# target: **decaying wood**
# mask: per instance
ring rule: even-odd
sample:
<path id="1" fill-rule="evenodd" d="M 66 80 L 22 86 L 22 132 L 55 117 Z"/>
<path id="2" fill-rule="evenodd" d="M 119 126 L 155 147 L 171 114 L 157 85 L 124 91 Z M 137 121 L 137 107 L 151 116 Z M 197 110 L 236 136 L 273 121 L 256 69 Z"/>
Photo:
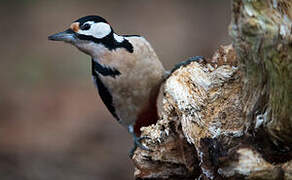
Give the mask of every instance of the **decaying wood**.
<path id="1" fill-rule="evenodd" d="M 286 0 L 275 0 L 271 1 L 267 0 L 247 1 L 235 0 L 233 3 L 233 12 L 231 28 L 231 33 L 241 65 L 241 69 L 244 73 L 244 79 L 245 83 L 244 90 L 244 99 L 245 103 L 244 111 L 248 121 L 247 128 L 254 128 L 255 124 L 258 127 L 262 124 L 270 135 L 271 139 L 275 144 L 282 143 L 288 145 L 292 143 L 292 113 L 291 109 L 292 85 L 291 74 L 292 68 L 291 64 L 292 56 L 292 36 L 291 31 L 292 21 L 292 1 Z"/>
<path id="2" fill-rule="evenodd" d="M 136 168 L 135 173 L 136 179 L 267 179 L 292 179 L 292 155 L 291 151 L 292 145 L 292 79 L 291 75 L 292 69 L 292 3 L 288 0 L 232 0 L 232 21 L 230 27 L 230 32 L 234 44 L 220 47 L 211 59 L 206 62 L 192 62 L 177 69 L 162 84 L 158 101 L 160 119 L 156 124 L 142 128 L 142 135 L 149 137 L 142 142 L 152 151 L 136 150 L 133 160 Z"/>

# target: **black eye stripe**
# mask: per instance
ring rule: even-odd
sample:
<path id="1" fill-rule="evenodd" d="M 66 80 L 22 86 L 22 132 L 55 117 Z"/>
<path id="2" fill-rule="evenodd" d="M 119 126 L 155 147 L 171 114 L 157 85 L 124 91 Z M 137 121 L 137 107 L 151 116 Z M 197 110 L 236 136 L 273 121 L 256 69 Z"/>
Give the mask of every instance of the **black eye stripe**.
<path id="1" fill-rule="evenodd" d="M 80 29 L 83 30 L 89 30 L 91 26 L 88 24 L 84 24 L 80 26 Z"/>
<path id="2" fill-rule="evenodd" d="M 99 43 L 104 45 L 104 46 L 110 50 L 116 49 L 119 48 L 125 48 L 129 53 L 133 53 L 134 49 L 132 44 L 126 39 L 124 39 L 124 41 L 120 43 L 116 42 L 113 36 L 113 32 L 111 33 L 105 37 L 100 39 L 96 38 L 92 36 L 80 34 L 76 33 L 75 35 L 78 39 L 83 40 L 91 41 L 96 43 L 99 44 Z"/>

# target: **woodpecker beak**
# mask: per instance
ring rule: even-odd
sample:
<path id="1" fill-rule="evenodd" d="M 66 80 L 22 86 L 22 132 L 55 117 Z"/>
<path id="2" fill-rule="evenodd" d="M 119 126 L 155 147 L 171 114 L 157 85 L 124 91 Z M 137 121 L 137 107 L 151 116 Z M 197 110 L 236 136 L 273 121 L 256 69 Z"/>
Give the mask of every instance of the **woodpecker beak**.
<path id="1" fill-rule="evenodd" d="M 70 43 L 74 42 L 76 40 L 76 36 L 74 31 L 71 29 L 67 29 L 66 31 L 54 34 L 48 37 L 49 40 L 56 41 L 62 41 Z"/>

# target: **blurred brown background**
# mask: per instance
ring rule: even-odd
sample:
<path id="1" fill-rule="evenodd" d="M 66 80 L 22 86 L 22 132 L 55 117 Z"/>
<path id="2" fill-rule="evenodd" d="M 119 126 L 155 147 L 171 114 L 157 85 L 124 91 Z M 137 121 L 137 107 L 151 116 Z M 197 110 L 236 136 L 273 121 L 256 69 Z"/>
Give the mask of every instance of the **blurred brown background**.
<path id="1" fill-rule="evenodd" d="M 230 43 L 227 30 L 230 20 L 230 4 L 229 0 L 129 0 L 118 1 L 114 0 L 68 0 L 60 1 L 54 0 L 46 1 L 38 0 L 10 1 L 0 0 L 0 36 L 1 40 L 0 47 L 1 56 L 0 65 L 0 180 L 66 180 L 133 179 L 133 166 L 127 155 L 132 145 L 132 139 L 125 129 L 115 121 L 102 103 L 91 80 L 90 65 L 90 58 L 67 44 L 47 41 L 47 35 L 64 30 L 73 20 L 86 15 L 94 14 L 103 16 L 109 21 L 118 34 L 139 34 L 145 36 L 154 48 L 165 66 L 169 69 L 177 62 L 184 60 L 188 57 L 196 55 L 210 56 L 219 45 Z"/>

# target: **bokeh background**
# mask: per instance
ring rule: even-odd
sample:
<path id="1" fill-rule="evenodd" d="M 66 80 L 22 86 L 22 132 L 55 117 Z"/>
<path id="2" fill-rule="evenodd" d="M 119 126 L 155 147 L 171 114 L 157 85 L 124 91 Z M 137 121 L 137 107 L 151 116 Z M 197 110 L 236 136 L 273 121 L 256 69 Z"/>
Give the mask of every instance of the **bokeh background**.
<path id="1" fill-rule="evenodd" d="M 90 65 L 90 58 L 68 44 L 57 42 L 49 42 L 46 37 L 53 33 L 65 30 L 73 20 L 86 15 L 96 14 L 105 17 L 111 24 L 118 34 L 139 34 L 145 36 L 152 45 L 166 68 L 170 69 L 176 63 L 194 55 L 211 56 L 218 46 L 230 43 L 227 30 L 230 22 L 230 0 L 135 0 L 65 0 L 61 1 L 53 0 L 46 1 L 42 0 L 0 0 L 0 7 L 0 94 L 0 180 L 92 180 L 115 179 L 133 179 L 134 168 L 128 156 L 128 152 L 132 146 L 132 139 L 125 129 L 115 121 L 102 103 L 91 80 Z"/>

